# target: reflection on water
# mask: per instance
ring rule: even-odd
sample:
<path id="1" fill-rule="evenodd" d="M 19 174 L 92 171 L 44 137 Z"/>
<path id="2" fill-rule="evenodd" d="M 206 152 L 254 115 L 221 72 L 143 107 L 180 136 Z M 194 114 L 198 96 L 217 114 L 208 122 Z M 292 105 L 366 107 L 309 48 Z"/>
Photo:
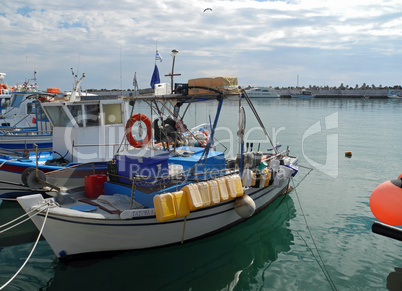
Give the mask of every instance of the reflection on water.
<path id="1" fill-rule="evenodd" d="M 111 288 L 121 290 L 232 290 L 237 284 L 241 284 L 243 289 L 247 289 L 249 282 L 259 271 L 277 259 L 279 253 L 289 251 L 294 237 L 288 227 L 289 220 L 295 216 L 295 210 L 292 198 L 288 196 L 278 200 L 262 212 L 246 222 L 234 228 L 212 237 L 195 242 L 182 245 L 143 251 L 136 251 L 121 253 L 111 258 L 73 262 L 69 264 L 58 262 L 55 268 L 55 276 L 47 290 L 72 290 L 76 289 L 107 290 Z"/>
<path id="2" fill-rule="evenodd" d="M 54 255 L 52 251 L 44 240 L 39 242 L 34 254 L 25 266 L 22 271 L 4 290 L 20 290 L 29 291 L 40 290 L 47 286 L 55 274 L 53 269 Z M 17 270 L 21 267 L 31 251 L 33 247 L 33 243 L 28 243 L 19 245 L 2 248 L 0 248 L 0 287 L 12 278 L 16 274 Z"/>

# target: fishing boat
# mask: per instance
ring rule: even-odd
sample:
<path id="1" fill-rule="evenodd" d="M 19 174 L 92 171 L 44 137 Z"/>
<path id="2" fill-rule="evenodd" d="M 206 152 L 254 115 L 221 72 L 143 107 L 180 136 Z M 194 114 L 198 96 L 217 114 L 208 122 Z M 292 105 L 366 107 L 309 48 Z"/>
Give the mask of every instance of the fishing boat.
<path id="1" fill-rule="evenodd" d="M 59 259 L 92 253 L 152 248 L 193 241 L 222 231 L 240 223 L 264 209 L 277 198 L 288 191 L 291 177 L 297 173 L 298 158 L 289 155 L 289 149 L 279 153 L 272 142 L 247 93 L 203 86 L 193 86 L 189 79 L 189 95 L 172 94 L 159 96 L 151 95 L 131 97 L 132 113 L 137 100 L 148 102 L 152 113 L 169 102 L 176 104 L 171 118 L 177 124 L 159 127 L 163 136 L 159 145 L 152 136 L 153 123 L 143 112 L 131 114 L 122 133 L 124 138 L 132 146 L 103 152 L 111 153 L 107 175 L 86 175 L 84 186 L 55 191 L 50 198 L 44 198 L 42 194 L 34 194 L 16 198 L 23 209 L 32 214 L 31 219 L 38 228 L 43 230 L 43 235 Z M 89 104 L 81 104 L 79 108 L 69 104 L 44 104 L 45 111 L 54 126 L 64 127 L 66 122 L 73 125 L 68 129 L 80 130 L 81 136 L 89 136 L 92 129 L 89 122 L 106 122 L 105 132 L 95 131 L 100 136 L 111 136 L 112 128 L 121 123 L 126 112 L 122 103 L 118 106 L 110 100 L 102 100 L 96 108 L 91 104 L 92 111 L 84 110 Z M 217 102 L 215 118 L 211 124 L 211 133 L 205 147 L 189 146 L 183 143 L 181 131 L 185 126 L 179 112 L 180 106 L 193 104 L 196 100 Z M 233 157 L 225 157 L 224 153 L 214 150 L 214 136 L 222 106 L 227 99 L 238 99 L 239 105 L 238 154 Z M 267 153 L 244 150 L 245 114 L 242 99 L 246 100 L 273 148 L 273 152 Z M 91 114 L 96 120 L 82 120 L 83 112 L 99 112 L 104 114 Z M 70 145 L 68 149 L 71 158 L 78 156 Z M 78 133 L 70 135 L 74 143 Z M 138 127 L 133 135 L 133 125 Z"/>
<path id="2" fill-rule="evenodd" d="M 0 125 L 0 129 L 6 130 L 21 129 L 34 130 L 35 126 L 35 103 L 37 95 L 38 94 L 46 93 L 38 90 L 36 79 L 36 72 L 34 72 L 34 81 L 32 82 L 28 79 L 21 85 L 17 85 L 9 88 L 5 83 L 1 84 L 1 87 L 3 87 L 1 105 Z M 0 80 L 4 79 L 5 73 L 0 73 Z"/>
<path id="3" fill-rule="evenodd" d="M 13 88 L 8 86 L 6 82 L 4 81 L 6 74 L 7 73 L 0 73 L 0 114 L 3 114 L 10 103 L 11 95 L 14 90 Z"/>
<path id="4" fill-rule="evenodd" d="M 59 89 L 51 88 L 50 93 L 40 93 L 36 92 L 30 95 L 17 95 L 12 103 L 21 103 L 31 104 L 31 106 L 18 106 L 25 108 L 29 107 L 35 109 L 35 114 L 32 118 L 35 122 L 35 134 L 29 133 L 28 129 L 23 130 L 5 131 L 0 138 L 1 143 L 0 150 L 0 163 L 1 183 L 5 184 L 9 183 L 30 188 L 40 188 L 45 182 L 37 184 L 36 180 L 39 176 L 46 180 L 46 173 L 57 171 L 57 183 L 52 186 L 66 186 L 83 184 L 85 173 L 102 173 L 106 172 L 106 162 L 112 158 L 109 147 L 114 147 L 124 133 L 124 127 L 121 120 L 127 116 L 114 116 L 114 121 L 110 121 L 100 118 L 114 114 L 112 108 L 120 108 L 124 102 L 116 97 L 104 96 L 87 96 L 81 93 L 80 84 L 85 77 L 85 73 L 78 81 L 74 76 L 75 84 L 73 91 L 66 96 L 58 95 Z M 117 109 L 123 113 L 127 110 Z M 34 168 L 36 173 L 31 173 Z M 112 134 L 118 134 L 112 138 Z M 49 145 L 52 149 L 48 150 Z M 32 181 L 31 177 L 35 177 Z"/>
<path id="5" fill-rule="evenodd" d="M 300 93 L 295 94 L 291 94 L 291 98 L 303 98 L 307 99 L 309 98 L 313 98 L 316 96 L 311 93 L 313 92 L 304 89 L 300 91 Z"/>
<path id="6" fill-rule="evenodd" d="M 279 98 L 280 96 L 275 91 L 272 87 L 257 87 L 245 91 L 247 92 L 247 93 L 250 98 Z"/>
<path id="7" fill-rule="evenodd" d="M 388 92 L 388 93 L 387 97 L 391 99 L 402 99 L 402 97 L 401 90 L 399 89 L 390 89 Z"/>
<path id="8" fill-rule="evenodd" d="M 33 149 L 34 144 L 40 148 L 52 148 L 52 140 L 50 123 L 43 111 L 40 104 L 42 100 L 52 98 L 53 95 L 45 93 L 23 94 L 25 93 L 14 93 L 12 99 L 14 101 L 17 95 L 22 95 L 27 101 L 28 106 L 22 106 L 20 103 L 19 110 L 20 112 L 27 111 L 27 107 L 30 107 L 29 114 L 25 114 L 26 118 L 31 119 L 32 114 L 32 127 L 19 127 L 17 122 L 12 126 L 6 121 L 0 129 L 0 149 L 27 150 Z M 7 120 L 6 116 L 3 120 Z"/>

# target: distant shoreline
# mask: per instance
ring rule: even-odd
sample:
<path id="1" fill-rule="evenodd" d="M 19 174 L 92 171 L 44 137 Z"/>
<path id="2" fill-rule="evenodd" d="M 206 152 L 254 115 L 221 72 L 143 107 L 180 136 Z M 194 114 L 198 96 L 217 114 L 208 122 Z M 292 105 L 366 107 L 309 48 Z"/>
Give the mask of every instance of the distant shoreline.
<path id="1" fill-rule="evenodd" d="M 355 89 L 353 90 L 310 90 L 315 97 L 313 98 L 350 98 L 348 99 L 357 98 L 374 98 L 381 99 L 388 98 L 389 89 L 385 89 L 363 90 Z M 124 91 L 116 90 L 87 90 L 89 92 L 100 95 L 109 95 L 130 97 L 134 96 L 134 91 L 128 90 L 122 90 Z M 278 89 L 274 90 L 280 95 L 280 98 L 290 98 L 291 94 L 295 94 L 300 93 L 300 90 L 292 89 Z M 144 89 L 146 90 L 140 90 L 140 94 L 152 93 L 153 90 Z M 269 99 L 267 98 L 260 98 L 263 99 Z"/>
<path id="2" fill-rule="evenodd" d="M 402 90 L 396 89 L 388 89 L 390 88 L 382 89 L 327 89 L 291 88 L 282 88 L 280 89 L 274 89 L 280 96 L 280 98 L 290 98 L 291 95 L 300 93 L 302 89 L 303 90 L 311 91 L 315 98 L 350 98 L 348 99 L 357 98 L 374 98 L 381 99 L 388 98 L 391 92 L 398 92 L 394 94 L 402 93 Z M 109 90 L 103 89 L 99 90 L 91 89 L 86 92 L 94 93 L 100 95 L 109 95 L 130 97 L 134 96 L 134 90 L 116 90 L 118 89 Z M 153 90 L 150 88 L 139 90 L 141 94 L 152 94 Z"/>
<path id="3" fill-rule="evenodd" d="M 308 91 L 311 91 L 315 98 L 366 98 L 364 97 L 373 98 L 388 98 L 389 93 L 391 89 L 343 89 L 345 90 L 337 89 L 304 89 Z M 276 89 L 275 91 L 283 98 L 290 97 L 291 94 L 298 94 L 303 89 Z"/>

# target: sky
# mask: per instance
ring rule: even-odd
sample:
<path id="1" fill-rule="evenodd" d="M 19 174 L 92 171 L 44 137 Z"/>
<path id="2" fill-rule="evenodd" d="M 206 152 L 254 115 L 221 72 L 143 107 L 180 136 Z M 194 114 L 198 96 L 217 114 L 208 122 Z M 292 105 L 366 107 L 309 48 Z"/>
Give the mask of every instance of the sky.
<path id="1" fill-rule="evenodd" d="M 172 49 L 180 51 L 175 59 L 174 73 L 182 75 L 174 77 L 174 83 L 186 83 L 189 79 L 215 76 L 236 76 L 240 86 L 270 86 L 279 87 L 315 85 L 319 86 L 360 85 L 393 86 L 402 84 L 402 0 L 289 0 L 285 1 L 239 0 L 146 0 L 95 1 L 62 0 L 4 0 L 0 12 L 0 72 L 7 74 L 5 80 L 9 86 L 22 83 L 28 79 L 32 80 L 35 70 L 39 89 L 59 88 L 63 91 L 72 90 L 74 80 L 70 68 L 80 78 L 83 72 L 87 75 L 82 84 L 82 89 L 133 89 L 133 78 L 135 72 L 140 89 L 149 88 L 154 65 L 156 48 L 164 60 L 157 63 L 162 82 L 170 83 L 170 77 L 165 77 L 172 69 Z"/>

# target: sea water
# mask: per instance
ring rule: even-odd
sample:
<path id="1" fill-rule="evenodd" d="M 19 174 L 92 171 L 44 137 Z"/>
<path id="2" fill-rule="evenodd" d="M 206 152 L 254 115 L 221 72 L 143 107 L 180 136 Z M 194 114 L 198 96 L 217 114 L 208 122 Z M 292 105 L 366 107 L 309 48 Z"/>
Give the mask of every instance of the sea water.
<path id="1" fill-rule="evenodd" d="M 299 172 L 292 182 L 296 188 L 288 195 L 278 199 L 264 211 L 242 224 L 215 236 L 187 244 L 150 250 L 126 252 L 68 263 L 58 262 L 46 241 L 40 240 L 28 264 L 5 290 L 357 290 L 397 290 L 394 285 L 401 287 L 402 277 L 397 269 L 402 267 L 401 242 L 372 233 L 371 226 L 375 219 L 370 210 L 369 201 L 371 191 L 379 184 L 387 180 L 397 178 L 402 171 L 402 136 L 400 132 L 402 100 L 317 98 L 309 100 L 279 99 L 255 100 L 255 106 L 274 144 L 280 143 L 283 151 L 288 145 L 291 154 L 299 157 Z M 223 107 L 215 142 L 218 149 L 230 154 L 237 152 L 237 102 L 229 102 Z M 23 263 L 33 246 L 33 242 L 0 248 L 0 286 L 10 279 Z M 243 101 L 247 118 L 245 141 L 256 150 L 264 151 L 272 147 L 255 121 L 251 121 L 253 113 Z M 216 105 L 198 103 L 188 111 L 184 119 L 189 127 L 214 119 Z M 145 105 L 137 105 L 136 109 L 145 111 Z M 346 150 L 352 152 L 352 158 L 345 157 Z"/>

